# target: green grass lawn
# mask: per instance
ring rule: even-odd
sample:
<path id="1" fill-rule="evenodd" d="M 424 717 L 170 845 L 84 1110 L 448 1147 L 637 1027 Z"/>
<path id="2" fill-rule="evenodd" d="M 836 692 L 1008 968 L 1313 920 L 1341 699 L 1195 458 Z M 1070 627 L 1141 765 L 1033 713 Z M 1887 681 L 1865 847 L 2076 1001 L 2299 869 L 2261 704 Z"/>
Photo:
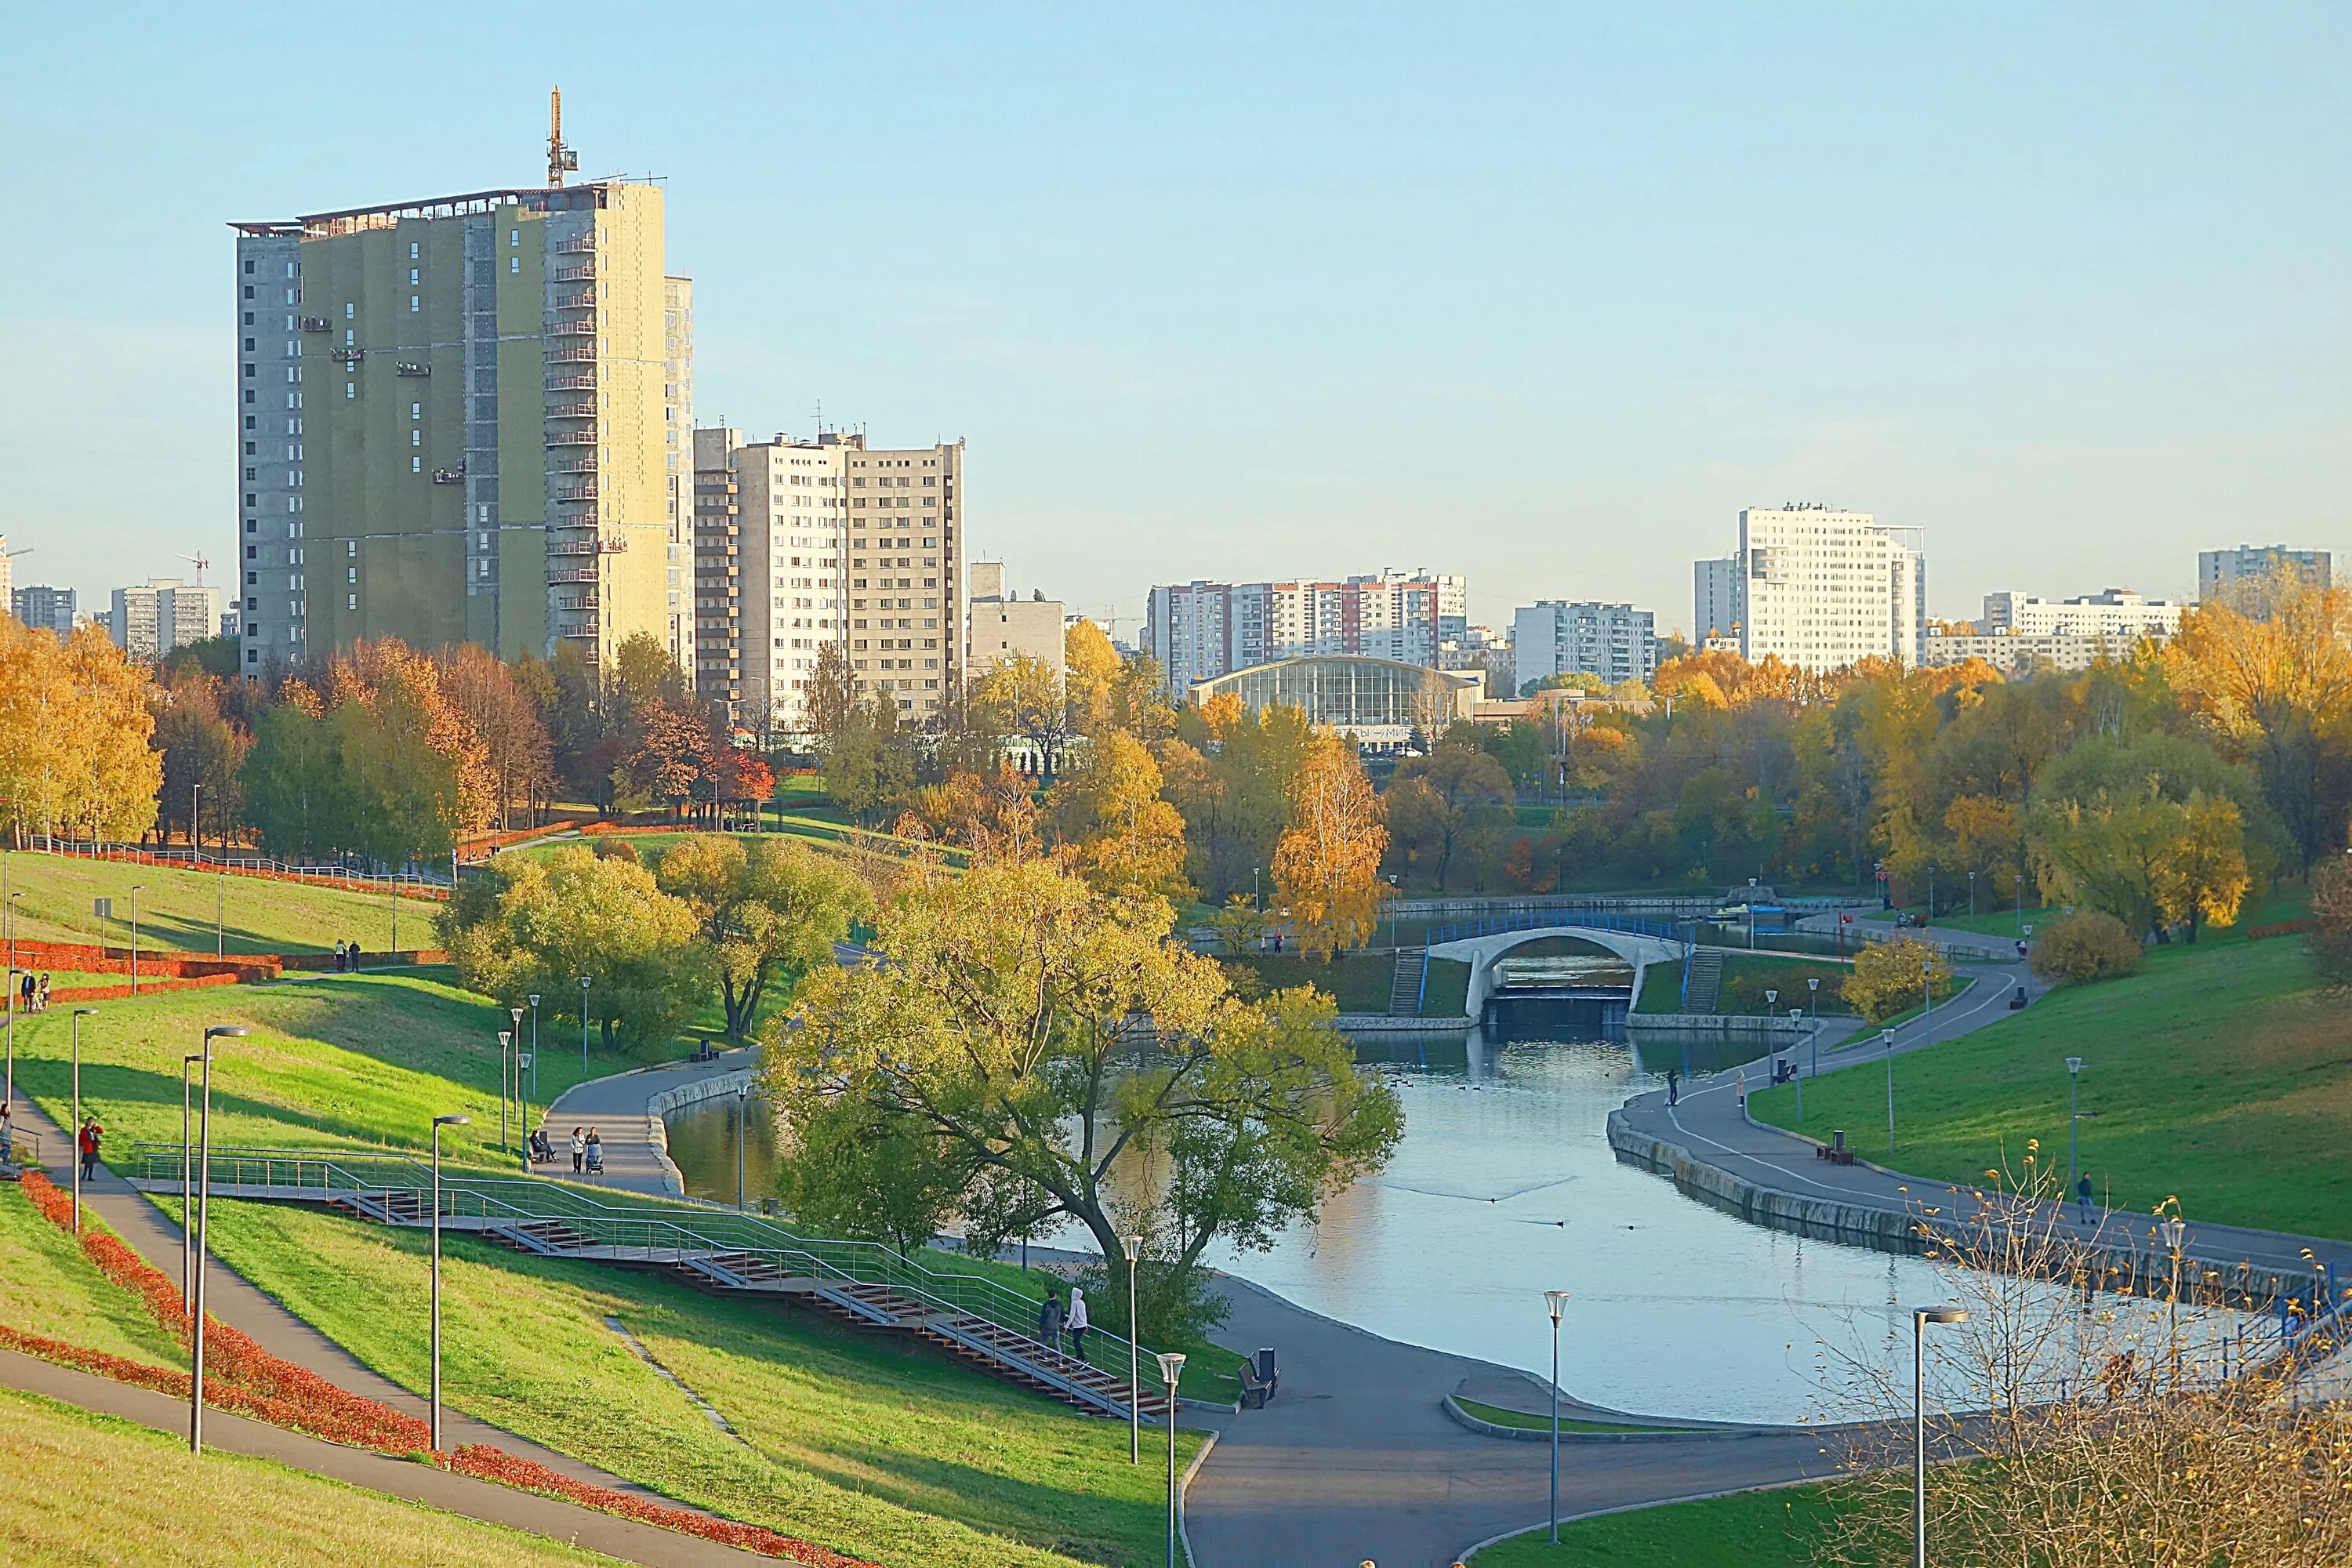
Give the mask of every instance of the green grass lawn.
<path id="1" fill-rule="evenodd" d="M 1460 1017 L 1465 1013 L 1472 965 L 1467 961 L 1431 958 L 1428 963 L 1421 1016 L 1434 1018 Z"/>
<path id="2" fill-rule="evenodd" d="M 331 1140 L 384 1144 L 413 1151 L 429 1147 L 431 1120 L 436 1114 L 470 1113 L 474 1123 L 445 1132 L 445 1150 L 456 1159 L 492 1161 L 499 1132 L 499 1030 L 509 1019 L 493 1003 L 425 972 L 331 976 L 262 985 L 226 987 L 108 1003 L 82 1026 L 84 1102 L 106 1128 L 109 1162 L 126 1158 L 134 1140 L 177 1142 L 182 1135 L 182 1058 L 198 1051 L 207 1025 L 244 1025 L 251 1036 L 215 1042 L 213 1078 L 215 1144 L 313 1144 Z M 55 1007 L 16 1025 L 16 1082 L 62 1126 L 69 1120 L 69 1010 Z M 584 1077 L 602 1077 L 642 1063 L 597 1047 L 583 1074 L 575 1037 L 543 1019 L 537 1107 Z"/>
<path id="3" fill-rule="evenodd" d="M 710 1299 L 657 1275 L 517 1255 L 462 1237 L 444 1237 L 444 1394 L 453 1405 L 680 1500 L 901 1568 L 1064 1568 L 1072 1563 L 1142 1564 L 1160 1561 L 1164 1469 L 1149 1432 L 1144 1464 L 1129 1464 L 1127 1430 L 997 1383 L 904 1338 L 863 1334 L 788 1306 Z M 385 1376 L 415 1390 L 427 1383 L 426 1237 L 293 1206 L 218 1204 L 214 1226 L 221 1258 Z M 604 1325 L 614 1315 L 675 1374 L 724 1414 L 743 1440 L 722 1434 Z M 1180 1432 L 1180 1464 L 1198 1442 Z"/>
<path id="4" fill-rule="evenodd" d="M 0 1486 L 8 1505 L 0 1510 L 0 1556 L 27 1564 L 200 1563 L 225 1568 L 273 1568 L 290 1563 L 366 1563 L 372 1568 L 534 1568 L 539 1565 L 613 1563 L 612 1558 L 336 1482 L 274 1462 L 213 1450 L 198 1459 L 173 1435 L 15 1390 L 0 1390 L 0 1472 L 19 1484 Z"/>
<path id="5" fill-rule="evenodd" d="M 1468 1415 L 1494 1425 L 1517 1429 L 1549 1432 L 1552 1424 L 1549 1414 L 1534 1414 L 1491 1405 L 1456 1396 L 1455 1403 Z M 1559 1424 L 1561 1432 L 1621 1434 L 1677 1429 L 1654 1426 L 1602 1423 L 1562 1417 Z"/>
<path id="6" fill-rule="evenodd" d="M 2352 1058 L 2342 1005 L 2322 994 L 2300 938 L 2251 942 L 2226 931 L 2196 944 L 2153 948 L 2142 974 L 2058 991 L 1963 1039 L 1894 1060 L 1901 1169 L 1943 1181 L 1978 1182 L 1989 1167 L 2021 1162 L 2029 1140 L 2039 1139 L 2042 1160 L 2063 1178 L 2068 1153 L 2068 1056 L 2082 1057 L 2081 1106 L 2100 1115 L 2081 1122 L 2081 1164 L 2115 1206 L 2144 1211 L 2177 1194 L 2189 1217 L 2352 1239 Z M 1866 1158 L 1885 1159 L 1885 1075 L 1874 1063 L 1807 1084 L 1805 1132 L 1824 1140 L 1837 1127 Z M 1794 1127 L 1794 1093 L 1785 1085 L 1752 1093 L 1749 1109 L 1760 1120 Z"/>
<path id="7" fill-rule="evenodd" d="M 435 902 L 379 893 L 359 893 L 277 879 L 13 851 L 5 856 L 7 891 L 25 895 L 16 900 L 16 934 L 25 940 L 94 943 L 101 940 L 100 922 L 93 912 L 93 900 L 110 898 L 114 915 L 102 932 L 107 944 L 129 951 L 131 889 L 137 885 L 140 946 L 211 954 L 215 952 L 216 897 L 226 953 L 331 952 L 337 940 L 356 940 L 370 951 L 391 948 L 393 910 L 397 904 L 400 946 L 409 949 L 434 945 Z"/>
<path id="8" fill-rule="evenodd" d="M 38 1214 L 16 1181 L 0 1183 L 0 1322 L 25 1331 L 153 1364 L 184 1367 L 187 1360 L 175 1339 L 158 1326 L 137 1296 L 108 1280 L 84 1256 L 73 1237 Z M 86 1211 L 85 1225 L 96 1223 Z"/>
<path id="9" fill-rule="evenodd" d="M 1780 1016 L 1791 1006 L 1811 1006 L 1808 980 L 1820 979 L 1821 1010 L 1827 1014 L 1849 1011 L 1837 990 L 1852 973 L 1851 965 L 1822 960 L 1762 953 L 1726 954 L 1716 1011 L 1724 1015 L 1760 1016 L 1768 1011 L 1765 991 L 1777 990 L 1778 999 L 1769 1009 Z M 1654 964 L 1647 975 L 1635 1010 L 1638 1015 L 1679 1013 L 1683 1008 L 1681 964 Z"/>
<path id="10" fill-rule="evenodd" d="M 1832 1485 L 1783 1488 L 1606 1515 L 1561 1527 L 1559 1546 L 1549 1546 L 1543 1531 L 1513 1538 L 1478 1553 L 1475 1568 L 1804 1568 L 1824 1560 L 1821 1553 L 1832 1538 L 1838 1490 Z M 1891 1529 L 1885 1543 L 1891 1553 L 1903 1541 L 1901 1529 Z"/>
<path id="11" fill-rule="evenodd" d="M 1340 1012 L 1387 1014 L 1394 966 L 1391 954 L 1358 952 L 1338 957 L 1329 963 L 1311 963 L 1291 953 L 1246 953 L 1218 956 L 1229 975 L 1254 974 L 1265 993 L 1309 984 L 1333 996 Z"/>

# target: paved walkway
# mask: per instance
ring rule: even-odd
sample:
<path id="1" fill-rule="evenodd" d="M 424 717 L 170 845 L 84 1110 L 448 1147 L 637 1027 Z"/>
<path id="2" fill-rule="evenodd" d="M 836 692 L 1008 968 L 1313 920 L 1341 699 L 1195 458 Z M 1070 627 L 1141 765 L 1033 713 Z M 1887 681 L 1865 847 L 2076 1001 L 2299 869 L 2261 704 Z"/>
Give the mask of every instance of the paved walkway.
<path id="1" fill-rule="evenodd" d="M 1352 1568 L 1369 1559 L 1384 1568 L 1448 1568 L 1471 1543 L 1544 1521 L 1548 1505 L 1549 1447 L 1477 1436 L 1450 1420 L 1439 1402 L 1466 1378 L 1528 1384 L 1524 1374 L 1486 1363 L 1397 1342 L 1304 1310 L 1244 1281 L 1225 1278 L 1234 1310 L 1217 1337 L 1234 1347 L 1277 1346 L 1281 1391 L 1269 1407 L 1207 1421 L 1222 1434 L 1187 1495 L 1187 1528 L 1201 1567 Z M 1717 1436 L 1633 1444 L 1562 1443 L 1560 1503 L 1563 1515 L 1759 1486 L 1829 1473 L 1835 1466 L 1816 1433 L 1792 1430 L 1755 1436 Z M 1570 1403 L 1562 1413 L 1603 1420 L 1612 1414 Z"/>
<path id="2" fill-rule="evenodd" d="M 1728 1068 L 1688 1085 L 1672 1108 L 1659 1090 L 1629 1100 L 1620 1115 L 1632 1130 L 1679 1147 L 1687 1157 L 1759 1185 L 1803 1197 L 1823 1198 L 1891 1213 L 1909 1213 L 1950 1190 L 1948 1184 L 1865 1163 L 1839 1167 L 1819 1158 L 1812 1142 L 1747 1120 L 1740 1087 L 1760 1088 L 1769 1082 L 1769 1057 L 1738 1068 Z M 1899 1057 L 1952 1040 L 2010 1016 L 2009 998 L 2021 984 L 2037 999 L 2046 990 L 2021 965 L 1960 966 L 1958 972 L 1975 982 L 1966 994 L 1897 1028 L 1893 1055 Z M 2321 1261 L 2352 1262 L 2352 1242 L 2190 1221 L 2183 1255 L 2220 1268 L 2248 1261 L 2259 1268 L 2307 1271 L 2306 1248 Z M 2075 1236 L 2119 1248 L 2128 1239 L 2142 1251 L 2159 1250 L 2148 1238 L 2153 1221 L 2147 1215 L 2093 1207 L 2087 1224 L 2072 1203 L 2063 1206 L 2064 1226 Z M 1820 1073 L 1884 1067 L 1889 1054 L 1874 1041 L 1845 1050 L 1823 1050 L 1819 1058 Z M 1801 1047 L 1794 1053 L 1801 1072 L 1812 1077 L 1813 1058 Z M 1899 1081 L 1896 1103 L 1896 1157 L 1900 1159 L 1902 1105 Z M 1951 931 L 1952 939 L 1985 941 L 1968 932 Z M 1946 928 L 1932 928 L 1927 934 L 1946 941 Z"/>
<path id="3" fill-rule="evenodd" d="M 560 1096 L 542 1114 L 541 1121 L 558 1155 L 558 1163 L 537 1172 L 656 1196 L 683 1195 L 681 1174 L 668 1156 L 660 1116 L 647 1107 L 659 1095 L 758 1068 L 760 1052 L 756 1047 L 723 1052 L 711 1061 L 672 1064 L 582 1082 Z M 595 1128 L 600 1135 L 604 1170 L 601 1179 L 572 1175 L 568 1153 L 571 1132 L 574 1126 Z"/>

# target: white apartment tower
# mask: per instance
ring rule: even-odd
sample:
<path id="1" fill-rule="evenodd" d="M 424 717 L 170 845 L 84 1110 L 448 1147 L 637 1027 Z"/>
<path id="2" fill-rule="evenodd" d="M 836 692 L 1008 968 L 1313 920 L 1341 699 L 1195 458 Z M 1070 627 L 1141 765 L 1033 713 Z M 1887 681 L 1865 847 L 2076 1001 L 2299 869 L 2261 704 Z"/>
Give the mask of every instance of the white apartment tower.
<path id="1" fill-rule="evenodd" d="M 1738 620 L 1737 561 L 1732 557 L 1701 559 L 1694 563 L 1694 616 L 1691 630 L 1691 646 L 1703 650 L 1712 644 L 1737 644 Z"/>
<path id="2" fill-rule="evenodd" d="M 1613 683 L 1649 679 L 1655 672 L 1657 659 L 1654 614 L 1625 605 L 1547 601 L 1516 611 L 1513 626 L 1516 679 L 1520 684 L 1566 674 L 1585 674 Z"/>
<path id="3" fill-rule="evenodd" d="M 2237 582 L 2257 579 L 2282 571 L 2297 575 L 2323 589 L 2331 585 L 2333 558 L 2328 551 L 2292 549 L 2283 545 L 2253 546 L 2242 544 L 2234 548 L 2199 552 L 2199 589 L 2200 601 L 2214 601 Z"/>
<path id="4" fill-rule="evenodd" d="M 1026 599 L 1008 584 L 1005 568 L 1000 562 L 972 562 L 969 568 L 968 668 L 975 679 L 991 666 L 1022 658 L 1034 658 L 1051 668 L 1058 682 L 1066 668 L 1066 609 L 1062 601 L 1046 599 L 1039 590 Z"/>
<path id="5" fill-rule="evenodd" d="M 223 600 L 222 589 L 173 579 L 151 579 L 144 584 L 112 590 L 109 631 L 117 646 L 133 658 L 157 658 L 177 647 L 208 640 L 220 635 Z"/>
<path id="6" fill-rule="evenodd" d="M 680 668 L 690 673 L 696 669 L 694 634 L 696 622 L 694 560 L 693 329 L 692 280 L 670 276 L 665 279 L 664 423 L 667 518 L 665 577 L 666 611 L 669 650 Z"/>
<path id="7" fill-rule="evenodd" d="M 1733 558 L 1740 652 L 1753 663 L 1769 657 L 1813 672 L 1833 671 L 1867 658 L 1895 658 L 1914 666 L 1925 661 L 1926 561 L 1918 542 L 1922 530 L 1879 524 L 1871 514 L 1793 503 L 1779 509 L 1744 509 L 1738 515 L 1738 550 Z"/>
<path id="8" fill-rule="evenodd" d="M 1144 644 L 1163 668 L 1169 690 L 1181 694 L 1195 681 L 1277 659 L 1317 655 L 1356 654 L 1438 668 L 1446 645 L 1462 643 L 1467 635 L 1466 583 L 1462 576 L 1385 568 L 1379 573 L 1336 581 L 1233 584 L 1203 581 L 1153 588 L 1147 603 Z"/>

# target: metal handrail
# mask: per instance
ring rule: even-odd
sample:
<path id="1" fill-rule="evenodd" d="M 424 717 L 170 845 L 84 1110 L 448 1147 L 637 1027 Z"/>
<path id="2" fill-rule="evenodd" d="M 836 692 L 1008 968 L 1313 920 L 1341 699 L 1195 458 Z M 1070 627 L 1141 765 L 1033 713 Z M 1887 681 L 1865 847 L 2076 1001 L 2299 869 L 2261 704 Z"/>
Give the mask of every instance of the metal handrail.
<path id="1" fill-rule="evenodd" d="M 1427 947 L 1486 935 L 1540 929 L 1587 929 L 1650 936 L 1675 942 L 1685 941 L 1685 922 L 1671 922 L 1617 913 L 1611 910 L 1563 907 L 1549 910 L 1525 910 L 1478 920 L 1430 927 L 1425 939 Z"/>
<path id="2" fill-rule="evenodd" d="M 560 1224 L 580 1232 L 617 1260 L 684 1262 L 687 1255 L 739 1254 L 769 1260 L 781 1269 L 787 1259 L 805 1262 L 808 1278 L 887 1287 L 935 1310 L 977 1317 L 1034 1344 L 1034 1327 L 1041 1302 L 985 1276 L 935 1271 L 878 1243 L 803 1236 L 767 1217 L 630 1196 L 612 1201 L 546 1178 L 494 1176 L 444 1168 L 440 1183 L 444 1215 L 506 1225 Z M 346 1194 L 381 1209 L 397 1194 L 420 1210 L 431 1200 L 432 1171 L 425 1162 L 404 1154 L 331 1148 L 215 1147 L 209 1166 L 212 1185 Z M 176 1143 L 139 1142 L 131 1150 L 140 1179 L 177 1188 L 184 1150 Z M 1091 1329 L 1086 1365 L 1124 1378 L 1129 1341 L 1107 1329 Z M 1155 1386 L 1156 1356 L 1145 1347 L 1140 1353 L 1146 1395 Z"/>

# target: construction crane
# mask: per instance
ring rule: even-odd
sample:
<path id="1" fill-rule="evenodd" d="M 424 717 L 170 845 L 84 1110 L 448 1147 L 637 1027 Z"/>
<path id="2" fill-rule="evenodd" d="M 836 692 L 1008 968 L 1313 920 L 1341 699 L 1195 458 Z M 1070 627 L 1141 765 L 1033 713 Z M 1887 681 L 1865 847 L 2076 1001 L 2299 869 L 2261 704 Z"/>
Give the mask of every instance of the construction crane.
<path id="1" fill-rule="evenodd" d="M 209 559 L 201 554 L 192 555 L 178 553 L 175 558 L 189 562 L 195 567 L 195 584 L 201 587 L 203 573 L 211 565 Z"/>
<path id="2" fill-rule="evenodd" d="M 559 87 L 551 89 L 551 129 L 548 140 L 548 185 L 551 189 L 562 187 L 565 173 L 576 172 L 579 166 L 577 153 L 563 142 L 561 124 L 561 95 Z"/>

